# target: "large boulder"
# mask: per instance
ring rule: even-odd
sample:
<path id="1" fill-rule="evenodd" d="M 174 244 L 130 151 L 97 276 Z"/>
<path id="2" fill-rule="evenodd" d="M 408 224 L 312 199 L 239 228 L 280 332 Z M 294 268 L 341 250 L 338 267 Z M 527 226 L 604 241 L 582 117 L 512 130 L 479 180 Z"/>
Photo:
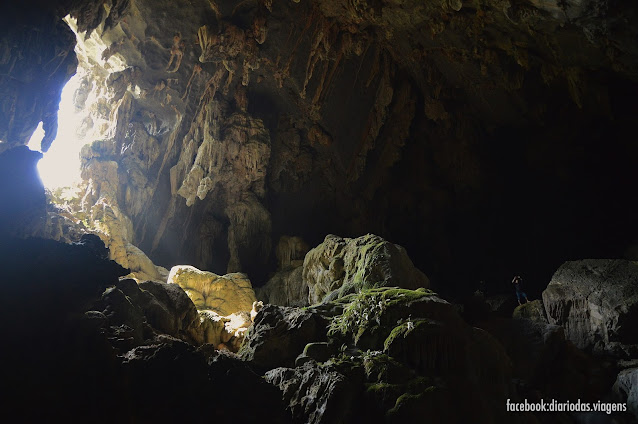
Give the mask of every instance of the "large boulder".
<path id="1" fill-rule="evenodd" d="M 183 288 L 196 306 L 198 310 L 211 310 L 222 316 L 228 316 L 239 311 L 251 311 L 253 302 L 257 301 L 251 282 L 244 273 L 233 273 L 220 276 L 211 272 L 202 271 L 192 266 L 184 265 L 172 267 L 168 279 L 168 284 L 176 284 Z"/>
<path id="2" fill-rule="evenodd" d="M 511 362 L 497 340 L 486 332 L 466 325 L 452 305 L 430 291 L 383 287 L 370 289 L 303 310 L 268 305 L 261 311 L 271 309 L 289 317 L 308 316 L 315 312 L 330 318 L 326 343 L 318 343 L 321 333 L 303 332 L 305 342 L 304 355 L 297 358 L 296 367 L 275 368 L 265 373 L 265 380 L 279 387 L 295 422 L 312 423 L 353 422 L 388 423 L 417 422 L 426 416 L 433 422 L 513 422 L 503 409 L 503 400 L 517 396 L 510 390 Z M 271 334 L 281 338 L 290 334 L 282 324 L 271 329 Z M 280 353 L 271 347 L 266 358 L 276 357 Z M 463 408 L 453 407 L 458 400 L 463 399 Z M 274 348 L 283 345 L 276 340 L 271 342 Z M 260 319 L 258 314 L 255 327 Z"/>
<path id="3" fill-rule="evenodd" d="M 318 366 L 315 362 L 308 362 L 300 367 L 294 368 L 278 368 L 268 371 L 264 377 L 265 381 L 279 388 L 282 392 L 282 397 L 287 404 L 290 412 L 296 421 L 311 424 L 338 422 L 352 422 L 356 414 L 352 407 L 352 401 L 356 394 L 357 388 L 353 381 L 331 367 Z"/>
<path id="4" fill-rule="evenodd" d="M 620 399 L 622 402 L 626 402 L 627 411 L 628 411 L 638 418 L 638 368 L 630 368 L 622 371 L 618 374 L 617 379 L 614 385 L 613 389 L 615 393 Z"/>
<path id="5" fill-rule="evenodd" d="M 203 328 L 200 324 L 200 318 L 193 303 L 181 287 L 164 283 L 149 281 L 138 284 L 134 279 L 122 279 L 113 287 L 108 288 L 103 294 L 100 302 L 96 305 L 107 318 L 109 332 L 112 344 L 116 344 L 118 349 L 129 350 L 146 342 L 158 334 L 168 335 L 196 345 L 204 343 Z"/>
<path id="6" fill-rule="evenodd" d="M 392 287 L 367 289 L 355 294 L 348 295 L 334 302 L 342 306 L 342 312 L 332 319 L 329 334 L 361 349 L 378 349 L 383 348 L 385 340 L 390 336 L 394 329 L 408 322 L 413 322 L 418 319 L 424 319 L 434 322 L 445 322 L 448 328 L 456 330 L 466 325 L 462 320 L 452 305 L 434 293 L 426 289 L 411 290 Z"/>
<path id="7" fill-rule="evenodd" d="M 548 286 L 542 295 L 549 323 L 564 326 L 566 337 L 579 348 L 599 353 L 605 352 L 624 357 L 635 357 L 638 352 L 638 334 L 635 330 L 638 325 L 638 264 L 624 260 L 591 260 L 567 261 L 557 270 Z"/>
<path id="8" fill-rule="evenodd" d="M 153 295 L 153 299 L 147 303 L 141 304 L 149 323 L 153 327 L 162 332 L 192 343 L 198 344 L 202 342 L 199 332 L 200 319 L 194 304 L 181 287 L 174 285 L 153 281 L 147 281 L 139 284 L 139 288 Z"/>
<path id="9" fill-rule="evenodd" d="M 320 303 L 327 295 L 331 294 L 326 300 L 334 299 L 367 288 L 387 286 L 396 286 L 411 289 L 416 289 L 422 287 L 429 287 L 429 278 L 414 266 L 403 247 L 391 243 L 376 235 L 369 234 L 355 239 L 343 238 L 333 235 L 326 236 L 323 243 L 308 252 L 305 258 L 303 268 L 303 281 L 309 288 L 309 304 Z"/>
<path id="10" fill-rule="evenodd" d="M 76 314 L 82 314 L 87 310 L 89 305 L 99 298 L 106 288 L 117 283 L 119 277 L 129 272 L 116 263 L 104 258 L 104 246 L 90 246 L 84 243 L 67 244 L 50 240 L 6 238 L 0 238 L 0 264 L 3 270 L 2 285 L 3 294 L 0 298 L 0 327 L 5 335 L 25 329 L 38 329 L 34 342 L 46 334 L 57 337 L 56 325 L 60 322 L 65 322 Z"/>
<path id="11" fill-rule="evenodd" d="M 470 327 L 463 321 L 453 305 L 426 289 L 413 290 L 385 287 L 362 291 L 339 300 L 344 304 L 342 313 L 332 319 L 329 334 L 341 343 L 353 345 L 362 350 L 380 350 L 410 367 L 421 375 L 443 377 L 462 377 L 469 383 L 476 384 L 487 379 L 502 392 L 507 383 L 510 370 L 509 360 L 500 344 L 486 332 Z"/>
<path id="12" fill-rule="evenodd" d="M 122 356 L 121 377 L 128 382 L 121 390 L 119 401 L 115 406 L 121 410 L 121 416 L 125 416 L 134 422 L 179 422 L 183 420 L 191 422 L 227 422 L 252 423 L 264 420 L 263 414 L 267 411 L 266 422 L 279 423 L 289 423 L 277 390 L 252 371 L 247 365 L 235 357 L 212 349 L 208 345 L 198 348 L 168 336 L 160 336 L 153 343 L 133 349 Z M 243 407 L 249 395 L 256 398 L 250 401 L 250 407 Z"/>
<path id="13" fill-rule="evenodd" d="M 143 344 L 146 338 L 151 336 L 152 331 L 144 331 L 149 330 L 146 318 L 143 310 L 136 304 L 135 300 L 128 296 L 121 290 L 116 287 L 110 287 L 104 292 L 100 301 L 95 307 L 101 311 L 89 311 L 95 316 L 99 313 L 103 314 L 106 319 L 107 327 L 107 336 L 112 346 L 121 353 Z"/>
<path id="14" fill-rule="evenodd" d="M 513 313 L 512 317 L 515 319 L 526 319 L 537 322 L 547 324 L 548 322 L 545 311 L 544 306 L 541 300 L 538 299 L 533 301 L 525 303 L 516 307 Z"/>
<path id="15" fill-rule="evenodd" d="M 273 305 L 265 305 L 256 315 L 252 326 L 240 351 L 240 355 L 244 360 L 251 361 L 258 367 L 267 370 L 277 367 L 290 367 L 294 365 L 296 357 L 303 352 L 305 345 L 311 342 L 324 341 L 326 337 L 326 323 L 323 317 L 315 310 L 284 307 Z"/>
<path id="16" fill-rule="evenodd" d="M 613 381 L 609 381 L 608 376 L 598 363 L 577 348 L 565 337 L 563 327 L 525 318 L 511 319 L 494 316 L 487 320 L 476 324 L 479 327 L 493 335 L 505 349 L 512 364 L 512 377 L 518 381 L 525 382 L 525 387 L 520 390 L 526 396 L 532 396 L 532 391 L 527 391 L 530 387 L 538 390 L 546 396 L 558 399 L 599 399 Z"/>

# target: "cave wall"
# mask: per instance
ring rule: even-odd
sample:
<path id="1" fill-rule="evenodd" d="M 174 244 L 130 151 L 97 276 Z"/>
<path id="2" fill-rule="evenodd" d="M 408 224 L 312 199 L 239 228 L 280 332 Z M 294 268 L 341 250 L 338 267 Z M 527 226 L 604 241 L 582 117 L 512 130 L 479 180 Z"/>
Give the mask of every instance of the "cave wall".
<path id="1" fill-rule="evenodd" d="M 76 69 L 77 61 L 73 52 L 75 37 L 71 30 L 50 11 L 43 9 L 43 13 L 32 16 L 26 11 L 15 5 L 7 5 L 3 15 L 0 49 L 0 104 L 3 119 L 0 120 L 0 152 L 11 147 L 26 144 L 39 123 L 42 122 L 45 136 L 41 145 L 46 151 L 57 134 L 57 111 L 62 88 Z"/>
<path id="2" fill-rule="evenodd" d="M 56 58 L 73 43 L 59 18 L 71 11 L 78 19 L 80 50 L 89 33 L 102 39 L 104 49 L 84 49 L 79 64 L 90 71 L 83 87 L 107 86 L 93 104 L 84 104 L 92 118 L 89 126 L 97 140 L 82 152 L 87 192 L 80 207 L 89 210 L 105 200 L 127 229 L 120 243 L 136 244 L 161 266 L 186 263 L 217 272 L 244 270 L 259 286 L 276 267 L 274 247 L 282 235 L 300 236 L 312 247 L 328 233 L 354 237 L 371 231 L 406 247 L 416 265 L 428 273 L 439 290 L 472 287 L 484 279 L 491 290 L 499 290 L 513 273 L 526 274 L 530 285 L 542 288 L 557 265 L 566 259 L 597 256 L 620 257 L 636 238 L 629 187 L 638 175 L 633 131 L 638 87 L 636 6 L 609 1 L 528 2 L 478 1 L 374 1 L 346 3 L 331 0 L 230 2 L 133 0 L 80 6 L 62 2 L 48 14 L 51 24 L 42 31 L 65 40 L 64 48 L 32 46 L 10 31 L 2 37 L 4 44 Z M 66 55 L 64 77 L 52 77 L 49 68 L 25 60 L 25 65 L 49 74 L 36 80 L 28 114 L 3 102 L 0 139 L 12 145 L 25 144 L 31 131 L 53 106 L 65 79 L 72 73 L 73 55 Z M 13 78 L 0 79 L 2 93 L 15 92 Z"/>

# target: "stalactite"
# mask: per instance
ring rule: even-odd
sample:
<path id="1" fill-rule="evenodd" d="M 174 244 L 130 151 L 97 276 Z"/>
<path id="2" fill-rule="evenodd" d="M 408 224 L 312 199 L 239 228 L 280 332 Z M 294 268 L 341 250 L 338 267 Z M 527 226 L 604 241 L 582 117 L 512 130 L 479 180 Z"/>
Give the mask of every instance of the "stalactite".
<path id="1" fill-rule="evenodd" d="M 292 260 L 298 260 L 303 258 L 309 249 L 308 245 L 300 237 L 284 235 L 280 237 L 276 250 L 276 256 L 279 262 L 279 267 L 283 268 L 291 264 Z"/>
<path id="2" fill-rule="evenodd" d="M 221 85 L 224 76 L 226 72 L 225 68 L 219 67 L 216 71 L 214 75 L 207 81 L 203 94 L 200 98 L 198 107 L 202 108 L 201 107 L 207 104 L 211 100 L 213 99 L 215 95 L 218 91 Z"/>
<path id="3" fill-rule="evenodd" d="M 367 151 L 372 148 L 379 133 L 387 117 L 389 106 L 394 97 L 394 90 L 392 86 L 390 66 L 387 56 L 384 61 L 384 72 L 377 90 L 376 95 L 375 102 L 369 115 L 364 132 L 362 133 L 360 141 L 351 161 L 347 172 L 349 180 L 354 181 L 358 179 L 362 170 L 365 167 Z"/>
<path id="4" fill-rule="evenodd" d="M 170 134 L 168 138 L 167 148 L 165 150 L 164 156 L 158 172 L 156 178 L 154 185 L 155 187 L 159 184 L 159 180 L 166 165 L 173 157 L 175 153 L 173 150 L 178 134 L 180 133 L 183 116 L 177 109 L 173 109 L 176 114 L 177 119 L 173 129 Z"/>
<path id="5" fill-rule="evenodd" d="M 184 93 L 182 97 L 181 98 L 182 101 L 185 101 L 190 93 L 191 90 L 191 86 L 195 77 L 201 75 L 202 68 L 200 64 L 195 64 L 191 75 L 189 79 Z"/>
<path id="6" fill-rule="evenodd" d="M 331 85 L 336 72 L 339 67 L 348 47 L 346 47 L 345 41 L 342 41 L 342 45 L 340 49 L 337 54 L 327 79 L 325 74 L 327 67 L 324 69 L 324 73 L 322 77 L 322 81 L 316 91 L 315 95 L 313 99 L 313 103 L 318 104 L 323 100 L 328 89 Z"/>
<path id="7" fill-rule="evenodd" d="M 210 33 L 208 26 L 204 25 L 205 26 L 200 27 L 197 34 L 198 43 L 202 51 L 199 59 L 201 63 L 209 61 L 208 53 L 210 48 L 218 43 L 219 39 L 217 35 Z"/>
<path id="8" fill-rule="evenodd" d="M 318 17 L 319 15 L 313 10 L 306 20 L 306 23 L 299 36 L 297 39 L 295 44 L 291 51 L 289 58 L 286 64 L 282 69 L 277 72 L 281 74 L 281 79 L 280 88 L 282 85 L 283 79 L 289 76 L 293 60 L 296 58 L 296 53 L 303 40 L 306 33 Z"/>

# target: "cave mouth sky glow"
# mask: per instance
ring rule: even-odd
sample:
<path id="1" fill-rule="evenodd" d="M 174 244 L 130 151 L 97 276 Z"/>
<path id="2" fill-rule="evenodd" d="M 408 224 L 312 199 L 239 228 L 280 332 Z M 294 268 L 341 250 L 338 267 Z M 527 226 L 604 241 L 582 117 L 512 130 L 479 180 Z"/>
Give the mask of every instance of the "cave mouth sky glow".
<path id="1" fill-rule="evenodd" d="M 106 69 L 110 73 L 124 70 L 127 66 L 124 60 L 114 55 L 108 59 L 108 65 L 101 55 L 108 47 L 107 43 L 97 34 L 101 31 L 93 31 L 88 39 L 85 33 L 77 34 L 77 19 L 67 16 L 64 20 L 76 35 L 77 41 L 75 52 L 79 60 L 77 72 L 66 84 L 62 92 L 58 115 L 58 133 L 48 152 L 43 152 L 43 156 L 38 165 L 39 174 L 45 187 L 51 190 L 64 187 L 76 187 L 81 181 L 80 159 L 79 154 L 84 145 L 104 136 L 100 129 L 104 127 L 105 122 L 90 115 L 91 107 L 96 101 L 102 91 L 92 86 L 82 103 L 82 107 L 77 108 L 74 99 L 76 91 L 80 88 L 82 81 L 93 74 L 93 65 L 97 66 L 98 71 Z M 41 150 L 41 142 L 43 135 L 41 122 L 37 129 L 31 138 L 28 145 L 32 150 Z M 94 123 L 93 117 L 99 121 Z"/>
<path id="2" fill-rule="evenodd" d="M 43 152 L 43 157 L 38 164 L 38 170 L 42 181 L 45 187 L 51 190 L 63 187 L 71 187 L 80 182 L 80 162 L 79 153 L 86 141 L 81 139 L 77 133 L 82 121 L 83 114 L 76 111 L 73 101 L 74 93 L 78 89 L 81 79 L 80 75 L 76 73 L 65 86 L 62 92 L 58 116 L 58 132 L 56 138 L 47 152 Z M 41 122 L 28 143 L 30 150 L 39 150 L 44 133 Z"/>

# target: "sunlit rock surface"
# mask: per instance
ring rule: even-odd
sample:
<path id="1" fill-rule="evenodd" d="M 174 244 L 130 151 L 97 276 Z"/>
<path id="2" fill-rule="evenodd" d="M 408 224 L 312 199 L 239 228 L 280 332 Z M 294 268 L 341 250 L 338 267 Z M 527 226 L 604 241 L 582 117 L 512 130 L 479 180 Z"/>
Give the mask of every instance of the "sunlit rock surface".
<path id="1" fill-rule="evenodd" d="M 250 281 L 245 274 L 238 273 L 228 274 L 221 276 L 186 265 L 172 267 L 167 279 L 168 285 L 178 287 L 185 292 L 198 312 L 199 326 L 197 330 L 198 338 L 201 342 L 211 344 L 217 348 L 229 350 L 236 352 L 243 341 L 247 329 L 252 323 L 250 312 L 254 307 L 256 300 L 255 294 Z"/>
<path id="2" fill-rule="evenodd" d="M 182 287 L 200 310 L 209 309 L 214 311 L 221 315 L 226 316 L 242 311 L 250 311 L 256 299 L 251 283 L 245 274 L 237 273 L 228 274 L 221 276 L 205 271 L 201 271 L 191 266 L 181 265 L 171 268 L 168 280 L 168 284 L 176 284 Z"/>

